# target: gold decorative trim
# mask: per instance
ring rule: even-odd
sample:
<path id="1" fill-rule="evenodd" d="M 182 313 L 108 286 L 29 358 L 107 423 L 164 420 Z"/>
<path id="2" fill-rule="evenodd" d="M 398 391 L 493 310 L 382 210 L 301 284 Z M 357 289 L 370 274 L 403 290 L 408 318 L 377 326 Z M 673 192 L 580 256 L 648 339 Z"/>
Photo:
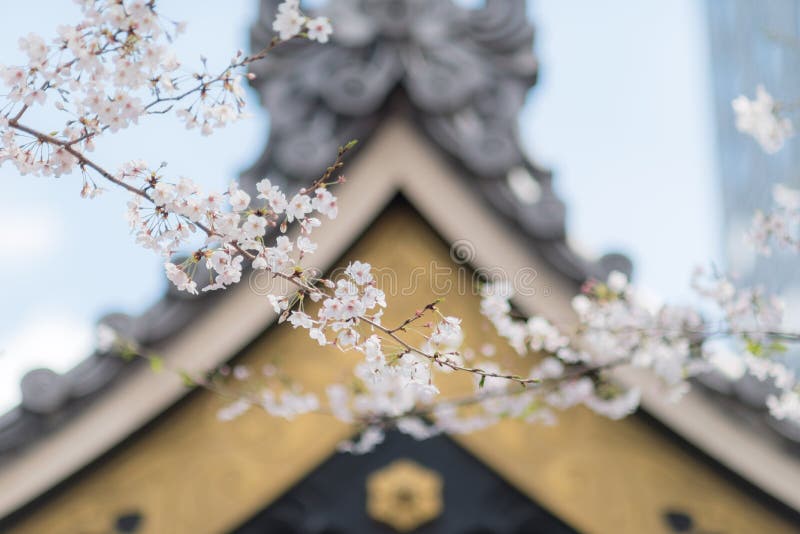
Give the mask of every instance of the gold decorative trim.
<path id="1" fill-rule="evenodd" d="M 391 527 L 398 532 L 409 532 L 433 520 L 442 513 L 444 506 L 442 493 L 444 481 L 438 473 L 409 459 L 401 459 L 393 462 L 387 466 L 370 474 L 367 480 L 367 512 L 370 517 Z"/>

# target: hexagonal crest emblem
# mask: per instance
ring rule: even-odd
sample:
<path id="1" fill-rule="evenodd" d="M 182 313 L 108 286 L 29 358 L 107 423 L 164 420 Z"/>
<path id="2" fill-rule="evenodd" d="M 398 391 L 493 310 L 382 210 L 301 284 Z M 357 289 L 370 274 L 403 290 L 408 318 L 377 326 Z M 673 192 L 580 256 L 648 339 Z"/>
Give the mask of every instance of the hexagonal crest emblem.
<path id="1" fill-rule="evenodd" d="M 399 532 L 409 532 L 439 516 L 443 509 L 443 479 L 438 473 L 408 459 L 399 459 L 369 475 L 367 479 L 367 513 L 373 519 L 388 525 Z"/>

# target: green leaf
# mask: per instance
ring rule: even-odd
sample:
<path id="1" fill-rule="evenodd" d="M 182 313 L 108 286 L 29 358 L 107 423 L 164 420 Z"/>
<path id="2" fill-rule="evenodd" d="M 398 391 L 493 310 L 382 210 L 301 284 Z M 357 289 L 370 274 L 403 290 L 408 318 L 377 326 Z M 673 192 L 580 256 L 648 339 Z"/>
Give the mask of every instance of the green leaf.
<path id="1" fill-rule="evenodd" d="M 764 355 L 764 347 L 758 342 L 752 339 L 748 338 L 746 340 L 746 350 L 756 357 L 760 357 Z"/>
<path id="2" fill-rule="evenodd" d="M 149 358 L 150 366 L 153 371 L 157 373 L 161 372 L 164 367 L 164 362 L 162 358 L 155 356 Z"/>
<path id="3" fill-rule="evenodd" d="M 479 388 L 483 388 L 485 383 L 486 377 L 486 375 L 482 375 L 479 384 Z"/>
<path id="4" fill-rule="evenodd" d="M 192 388 L 197 385 L 194 379 L 185 371 L 179 371 L 179 374 L 184 386 L 188 388 Z"/>
<path id="5" fill-rule="evenodd" d="M 137 355 L 136 351 L 132 350 L 132 348 L 128 346 L 124 346 L 120 348 L 119 357 L 128 362 L 132 361 Z"/>
<path id="6" fill-rule="evenodd" d="M 769 345 L 768 350 L 774 352 L 784 353 L 788 351 L 788 347 L 787 345 L 777 341 L 774 341 Z"/>

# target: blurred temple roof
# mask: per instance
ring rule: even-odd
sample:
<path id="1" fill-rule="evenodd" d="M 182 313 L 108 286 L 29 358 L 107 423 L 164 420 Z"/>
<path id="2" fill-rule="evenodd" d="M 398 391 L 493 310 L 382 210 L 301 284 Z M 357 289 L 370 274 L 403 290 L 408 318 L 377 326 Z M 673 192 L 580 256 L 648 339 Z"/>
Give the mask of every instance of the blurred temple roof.
<path id="1" fill-rule="evenodd" d="M 277 47 L 266 60 L 253 65 L 253 82 L 271 118 L 269 143 L 260 159 L 243 175 L 243 184 L 254 189 L 255 182 L 267 175 L 276 183 L 295 189 L 307 184 L 303 181 L 319 175 L 335 156 L 337 147 L 352 139 L 368 140 L 385 118 L 393 114 L 406 115 L 459 171 L 465 187 L 475 190 L 521 237 L 520 244 L 535 250 L 552 268 L 577 284 L 591 277 L 601 278 L 614 269 L 630 272 L 632 266 L 626 257 L 613 253 L 594 261 L 581 257 L 566 244 L 565 206 L 553 193 L 551 174 L 528 159 L 519 146 L 517 118 L 529 89 L 536 83 L 537 62 L 533 52 L 534 30 L 526 17 L 524 0 L 489 0 L 482 9 L 464 9 L 447 0 L 332 0 L 323 11 L 338 23 L 331 43 L 322 46 L 299 41 Z M 9 460 L 18 450 L 66 423 L 134 367 L 116 356 L 97 351 L 65 375 L 46 369 L 33 370 L 22 379 L 22 403 L 0 418 L 0 462 Z M 188 325 L 225 294 L 208 292 L 195 297 L 169 287 L 165 295 L 140 317 L 112 314 L 100 321 L 144 346 L 156 347 Z M 733 384 L 718 376 L 704 381 L 714 387 L 710 397 L 732 408 L 756 430 L 772 428 L 792 443 L 800 443 L 800 428 L 771 419 L 764 408 L 764 388 L 755 383 Z M 262 0 L 259 18 L 252 28 L 252 50 L 263 48 L 272 38 L 271 23 L 279 0 Z M 736 392 L 748 402 L 743 404 L 736 400 Z"/>

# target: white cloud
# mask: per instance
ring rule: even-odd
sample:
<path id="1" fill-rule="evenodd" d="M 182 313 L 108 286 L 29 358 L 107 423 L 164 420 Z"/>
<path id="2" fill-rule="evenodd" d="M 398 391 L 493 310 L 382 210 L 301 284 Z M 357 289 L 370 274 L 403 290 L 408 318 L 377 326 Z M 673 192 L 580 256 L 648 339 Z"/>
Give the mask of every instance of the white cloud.
<path id="1" fill-rule="evenodd" d="M 50 313 L 35 314 L 22 322 L 19 330 L 0 336 L 0 413 L 5 412 L 19 402 L 19 381 L 28 370 L 40 367 L 47 367 L 59 372 L 64 372 L 70 369 L 89 354 L 94 344 L 94 326 L 92 322 L 67 313 Z"/>
<path id="2" fill-rule="evenodd" d="M 63 226 L 58 217 L 54 216 L 50 210 L 41 212 L 37 209 L 32 209 L 28 212 L 0 210 L 0 260 L 11 260 L 24 257 L 26 262 L 19 262 L 20 267 L 25 266 L 28 262 L 38 260 L 53 255 L 56 251 L 56 247 L 61 241 Z M 15 262 L 12 262 L 5 267 L 13 266 Z"/>

